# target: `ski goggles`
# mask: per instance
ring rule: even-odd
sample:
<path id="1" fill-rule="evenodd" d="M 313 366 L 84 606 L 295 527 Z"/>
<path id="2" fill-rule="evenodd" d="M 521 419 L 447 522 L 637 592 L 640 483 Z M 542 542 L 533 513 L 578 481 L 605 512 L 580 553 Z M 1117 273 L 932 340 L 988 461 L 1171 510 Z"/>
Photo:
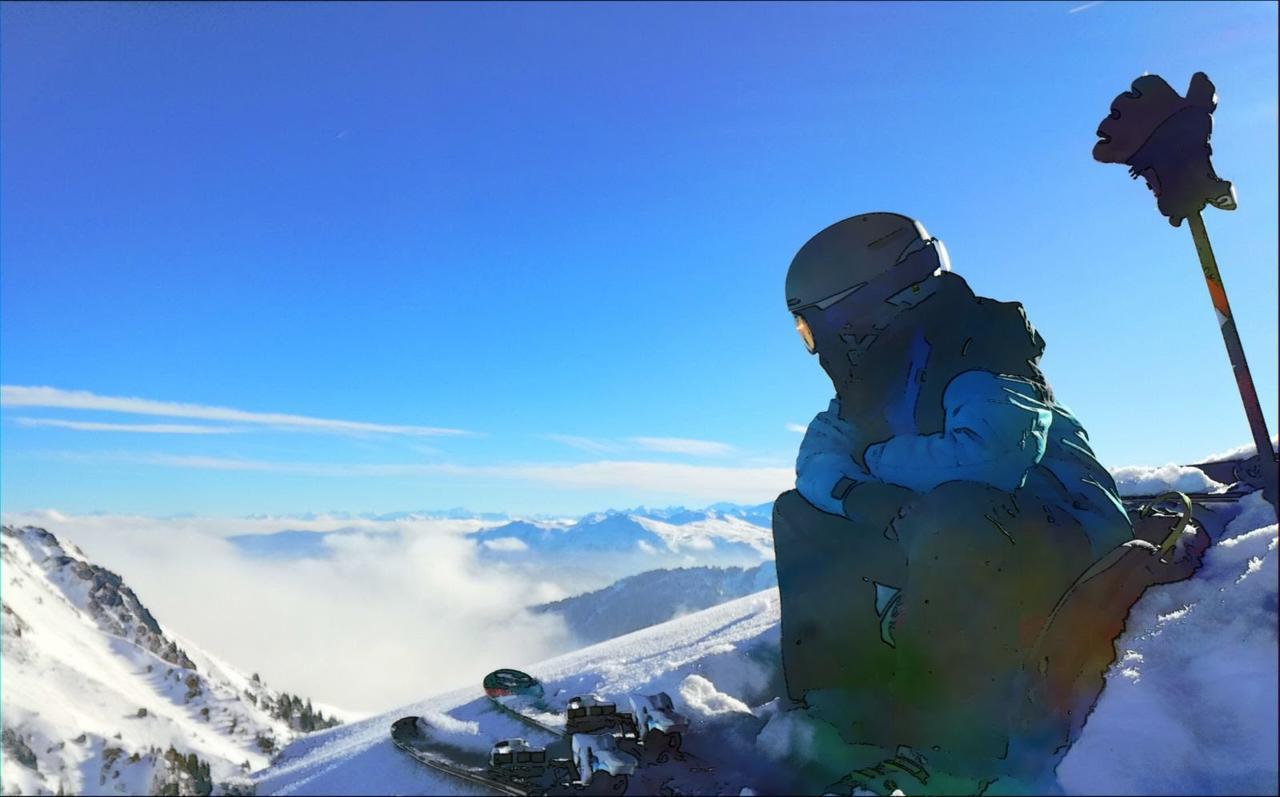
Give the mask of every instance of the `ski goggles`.
<path id="1" fill-rule="evenodd" d="M 793 311 L 796 329 L 809 354 L 817 353 L 817 338 L 813 329 L 816 325 L 824 337 L 834 334 L 857 337 L 878 332 L 903 310 L 918 303 L 933 292 L 922 289 L 922 283 L 930 277 L 950 270 L 949 258 L 942 242 L 936 239 L 920 241 L 918 246 L 890 269 L 871 280 L 862 282 Z M 855 295 L 858 301 L 847 303 L 843 301 Z"/>
<path id="2" fill-rule="evenodd" d="M 800 314 L 794 314 L 796 329 L 802 340 L 808 353 L 812 354 L 816 353 L 816 344 L 814 340 L 813 333 L 805 319 Z"/>

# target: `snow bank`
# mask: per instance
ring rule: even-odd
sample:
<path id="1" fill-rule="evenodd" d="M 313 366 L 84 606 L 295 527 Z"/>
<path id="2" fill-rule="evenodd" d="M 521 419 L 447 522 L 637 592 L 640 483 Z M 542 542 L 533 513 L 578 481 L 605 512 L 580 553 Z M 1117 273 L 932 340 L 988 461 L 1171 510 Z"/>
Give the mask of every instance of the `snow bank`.
<path id="1" fill-rule="evenodd" d="M 1257 493 L 1242 500 L 1241 514 L 1228 526 L 1223 538 L 1207 552 L 1203 568 L 1193 580 L 1150 590 L 1129 615 L 1128 629 L 1117 643 L 1120 660 L 1108 675 L 1106 687 L 1079 740 L 1058 768 L 1060 782 L 1067 794 L 1276 794 L 1277 782 L 1277 528 L 1270 506 Z"/>
<path id="2" fill-rule="evenodd" d="M 1256 452 L 1258 448 L 1252 443 L 1248 443 L 1228 450 L 1209 455 L 1202 460 L 1204 462 L 1214 462 L 1252 457 Z M 1273 449 L 1280 445 L 1280 435 L 1276 435 L 1272 437 L 1272 445 Z"/>
<path id="3" fill-rule="evenodd" d="M 692 673 L 684 679 L 679 688 L 679 694 L 688 710 L 706 716 L 734 712 L 750 714 L 751 710 L 745 703 L 731 696 L 718 691 L 713 683 L 705 677 Z"/>
<path id="4" fill-rule="evenodd" d="M 1148 495 L 1173 490 L 1190 493 L 1199 492 L 1221 492 L 1227 487 L 1210 478 L 1198 469 L 1175 464 L 1167 464 L 1162 466 L 1127 466 L 1111 469 L 1111 473 L 1121 495 Z"/>

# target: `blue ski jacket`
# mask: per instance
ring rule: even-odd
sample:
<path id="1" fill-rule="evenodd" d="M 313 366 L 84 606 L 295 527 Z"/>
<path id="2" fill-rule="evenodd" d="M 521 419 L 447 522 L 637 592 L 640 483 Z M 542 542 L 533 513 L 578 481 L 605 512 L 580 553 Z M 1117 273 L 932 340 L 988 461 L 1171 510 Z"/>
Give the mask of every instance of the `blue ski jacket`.
<path id="1" fill-rule="evenodd" d="M 1091 546 L 1098 555 L 1131 538 L 1131 528 L 1109 472 L 1096 460 L 1084 428 L 1067 409 L 1045 398 L 1024 379 L 981 370 L 968 370 L 955 376 L 943 391 L 944 430 L 935 434 L 918 434 L 911 421 L 912 391 L 906 389 L 886 411 L 887 417 L 900 419 L 888 440 L 870 440 L 842 416 L 839 399 L 835 399 L 809 423 L 796 463 L 796 488 L 813 506 L 833 514 L 844 514 L 842 503 L 832 492 L 841 480 L 889 482 L 923 494 L 948 481 L 963 480 L 986 484 L 1007 492 L 1026 490 L 1081 522 L 1090 537 Z"/>

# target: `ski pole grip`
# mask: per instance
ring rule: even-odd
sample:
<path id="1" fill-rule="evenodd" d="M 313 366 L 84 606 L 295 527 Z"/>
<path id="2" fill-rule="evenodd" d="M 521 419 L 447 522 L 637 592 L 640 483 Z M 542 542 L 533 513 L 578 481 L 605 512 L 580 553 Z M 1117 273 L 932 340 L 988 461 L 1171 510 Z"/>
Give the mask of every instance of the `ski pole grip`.
<path id="1" fill-rule="evenodd" d="M 1177 93 L 1164 79 L 1156 75 L 1144 75 L 1133 81 L 1130 90 L 1117 96 L 1097 130 L 1098 140 L 1093 149 L 1093 157 L 1100 162 L 1127 164 L 1132 178 L 1143 177 L 1156 198 L 1159 211 L 1177 228 L 1185 218 L 1201 211 L 1207 204 L 1227 211 L 1237 208 L 1233 185 L 1217 176 L 1210 161 L 1211 149 L 1209 142 L 1217 99 L 1213 84 L 1203 72 L 1197 72 L 1192 78 L 1185 98 Z"/>

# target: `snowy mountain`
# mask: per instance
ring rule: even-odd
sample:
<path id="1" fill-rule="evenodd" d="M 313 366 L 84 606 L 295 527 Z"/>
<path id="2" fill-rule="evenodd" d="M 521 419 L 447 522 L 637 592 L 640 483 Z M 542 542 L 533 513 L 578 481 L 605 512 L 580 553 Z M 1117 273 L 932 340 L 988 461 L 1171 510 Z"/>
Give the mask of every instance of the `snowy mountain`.
<path id="1" fill-rule="evenodd" d="M 487 560 L 497 564 L 518 566 L 530 571 L 557 571 L 556 581 L 572 592 L 601 587 L 618 579 L 653 569 L 702 566 L 750 568 L 772 559 L 771 503 L 752 506 L 720 503 L 704 509 L 683 508 L 611 510 L 572 519 L 523 518 L 498 520 L 496 514 L 440 513 L 430 516 L 413 513 L 397 513 L 366 517 L 373 522 L 358 525 L 339 515 L 325 516 L 336 525 L 319 529 L 280 528 L 226 536 L 241 554 L 258 559 L 291 560 L 331 558 L 348 538 L 375 537 L 386 540 L 409 540 L 421 532 L 414 523 L 450 521 L 457 533 L 465 534 Z"/>
<path id="2" fill-rule="evenodd" d="M 691 509 L 680 506 L 661 508 L 647 508 L 643 506 L 628 510 L 622 510 L 622 514 L 629 514 L 663 521 L 677 525 L 717 517 L 742 519 L 756 526 L 769 527 L 772 521 L 773 501 L 752 505 L 745 505 L 725 502 L 715 503 L 703 509 Z"/>
<path id="3" fill-rule="evenodd" d="M 622 553 L 639 551 L 651 554 L 716 551 L 733 551 L 759 558 L 772 558 L 772 538 L 770 528 L 752 523 L 741 517 L 703 511 L 678 510 L 668 516 L 611 511 L 587 515 L 573 523 L 516 521 L 475 532 L 471 538 L 482 544 L 505 539 L 519 541 L 527 551 L 550 554 L 570 552 L 599 552 Z"/>
<path id="4" fill-rule="evenodd" d="M 546 522 L 522 520 L 483 529 L 468 536 L 493 560 L 532 566 L 545 565 L 574 568 L 579 575 L 578 586 L 585 589 L 602 586 L 620 578 L 657 568 L 700 566 L 729 567 L 754 567 L 773 558 L 771 528 L 747 520 L 759 513 L 737 514 L 712 510 L 693 511 L 675 507 L 669 510 L 610 511 L 588 515 L 576 521 Z"/>
<path id="5" fill-rule="evenodd" d="M 247 677 L 167 632 L 118 575 L 87 561 L 83 554 L 42 529 L 5 527 L 0 545 L 3 562 L 3 766 L 1 772 L 4 794 L 90 794 L 207 793 L 219 784 L 234 784 L 250 771 L 268 765 L 271 754 L 306 730 L 330 726 L 333 720 L 313 711 L 309 702 L 268 689 L 256 676 Z"/>
<path id="6" fill-rule="evenodd" d="M 1277 529 L 1269 506 L 1256 494 L 1241 501 L 1193 580 L 1150 590 L 1132 613 L 1104 692 L 1081 737 L 1057 771 L 1066 794 L 1274 793 L 1277 780 Z M 553 702 L 590 691 L 617 698 L 633 691 L 667 691 L 693 722 L 685 744 L 711 771 L 686 773 L 699 784 L 698 793 L 789 793 L 791 775 L 804 769 L 834 780 L 846 772 L 831 753 L 843 749 L 831 728 L 813 720 L 786 700 L 780 667 L 777 591 L 773 588 L 528 667 L 542 679 Z M 475 787 L 414 763 L 390 744 L 387 731 L 396 718 L 414 713 L 449 731 L 451 741 L 479 749 L 499 738 L 522 735 L 521 728 L 490 708 L 478 685 L 441 695 L 353 724 L 310 736 L 289 746 L 276 764 L 251 778 L 261 794 L 308 793 L 474 794 Z"/>
<path id="7" fill-rule="evenodd" d="M 705 567 L 653 570 L 624 578 L 605 588 L 529 608 L 534 613 L 559 615 L 576 640 L 583 644 L 599 642 L 667 621 L 682 615 L 721 604 L 777 585 L 776 569 L 771 561 L 749 569 Z"/>

